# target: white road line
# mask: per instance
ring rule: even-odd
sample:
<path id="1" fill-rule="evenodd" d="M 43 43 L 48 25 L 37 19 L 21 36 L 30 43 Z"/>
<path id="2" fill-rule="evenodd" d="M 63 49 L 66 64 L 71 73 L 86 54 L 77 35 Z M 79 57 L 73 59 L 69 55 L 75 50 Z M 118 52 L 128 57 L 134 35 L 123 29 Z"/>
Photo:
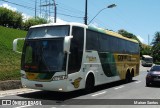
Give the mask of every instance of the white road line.
<path id="1" fill-rule="evenodd" d="M 28 105 L 24 106 L 14 107 L 12 108 L 23 108 L 32 106 L 34 105 Z"/>
<path id="2" fill-rule="evenodd" d="M 105 91 L 95 94 L 92 95 L 93 97 L 99 95 L 104 94 L 108 91 Z"/>
<path id="3" fill-rule="evenodd" d="M 125 86 L 120 86 L 113 89 L 117 90 L 123 88 Z"/>
<path id="4" fill-rule="evenodd" d="M 140 83 L 142 81 L 137 81 L 134 83 Z"/>
<path id="5" fill-rule="evenodd" d="M 1 97 L 10 96 L 23 94 L 27 93 L 31 93 L 36 92 L 41 90 L 25 90 L 23 91 L 18 91 L 14 92 L 16 91 L 10 92 L 11 91 L 7 92 L 7 90 L 5 93 L 1 93 L 0 96 Z"/>

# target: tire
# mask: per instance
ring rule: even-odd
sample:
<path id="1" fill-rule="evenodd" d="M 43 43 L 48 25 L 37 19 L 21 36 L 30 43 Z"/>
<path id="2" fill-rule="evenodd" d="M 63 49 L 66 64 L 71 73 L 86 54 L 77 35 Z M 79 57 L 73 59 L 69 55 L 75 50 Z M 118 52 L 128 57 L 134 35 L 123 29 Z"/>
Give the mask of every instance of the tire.
<path id="1" fill-rule="evenodd" d="M 131 82 L 133 78 L 131 74 L 128 72 L 127 72 L 125 80 L 126 84 L 127 83 Z"/>
<path id="2" fill-rule="evenodd" d="M 151 83 L 147 83 L 146 81 L 146 87 L 151 87 Z"/>
<path id="3" fill-rule="evenodd" d="M 95 83 L 93 75 L 89 75 L 86 80 L 85 88 L 85 92 L 89 93 L 89 92 L 93 91 L 94 87 L 94 83 Z"/>
<path id="4" fill-rule="evenodd" d="M 130 76 L 130 82 L 134 81 L 133 80 L 133 76 L 131 74 Z"/>

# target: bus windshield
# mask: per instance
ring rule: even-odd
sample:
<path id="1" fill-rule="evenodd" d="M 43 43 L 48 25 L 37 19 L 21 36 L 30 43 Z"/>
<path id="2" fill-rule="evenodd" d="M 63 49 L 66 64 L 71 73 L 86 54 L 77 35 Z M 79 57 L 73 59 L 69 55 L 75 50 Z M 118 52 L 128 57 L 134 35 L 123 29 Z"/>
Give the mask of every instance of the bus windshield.
<path id="1" fill-rule="evenodd" d="M 67 25 L 63 26 L 47 26 L 41 27 L 31 28 L 28 33 L 27 35 L 27 39 L 40 38 L 48 38 L 57 37 L 55 36 L 62 37 L 70 35 L 69 34 L 69 26 Z"/>
<path id="2" fill-rule="evenodd" d="M 152 62 L 154 60 L 151 58 L 145 58 L 144 60 L 147 62 Z"/>
<path id="3" fill-rule="evenodd" d="M 60 72 L 65 71 L 66 65 L 65 67 L 66 61 L 65 53 L 63 51 L 63 43 L 64 39 L 62 36 L 61 38 L 49 39 L 27 39 L 24 46 L 22 57 L 22 69 L 27 72 Z"/>

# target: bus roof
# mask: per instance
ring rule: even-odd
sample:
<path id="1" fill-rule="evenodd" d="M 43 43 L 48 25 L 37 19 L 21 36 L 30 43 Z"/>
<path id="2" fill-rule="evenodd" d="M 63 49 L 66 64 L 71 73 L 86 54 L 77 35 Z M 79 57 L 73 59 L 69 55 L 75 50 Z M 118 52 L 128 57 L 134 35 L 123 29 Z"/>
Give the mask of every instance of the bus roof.
<path id="1" fill-rule="evenodd" d="M 101 28 L 90 26 L 80 23 L 70 22 L 65 22 L 63 23 L 54 23 L 44 24 L 32 26 L 30 28 L 42 27 L 47 26 L 63 25 L 66 25 L 77 26 L 85 28 L 98 32 L 110 35 L 111 36 L 117 37 L 123 39 L 137 43 L 138 43 L 138 41 L 134 39 L 127 38 L 115 32 L 111 31 Z"/>
<path id="2" fill-rule="evenodd" d="M 80 23 L 70 22 L 65 22 L 63 23 L 54 23 L 44 24 L 32 26 L 30 28 L 42 27 L 47 26 L 52 26 L 63 25 L 67 25 L 78 26 L 86 28 L 88 28 L 88 26 L 84 24 Z"/>
<path id="3" fill-rule="evenodd" d="M 151 56 L 147 55 L 142 55 L 142 57 L 147 58 L 153 58 Z"/>

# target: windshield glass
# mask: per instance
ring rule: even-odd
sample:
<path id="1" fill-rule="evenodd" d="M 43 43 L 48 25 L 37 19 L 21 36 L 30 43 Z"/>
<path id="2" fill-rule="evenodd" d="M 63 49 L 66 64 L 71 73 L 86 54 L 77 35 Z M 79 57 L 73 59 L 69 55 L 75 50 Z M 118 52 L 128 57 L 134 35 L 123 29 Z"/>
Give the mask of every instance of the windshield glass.
<path id="1" fill-rule="evenodd" d="M 150 71 L 160 71 L 160 66 L 153 66 Z"/>
<path id="2" fill-rule="evenodd" d="M 65 71 L 66 67 L 65 65 L 66 63 L 66 58 L 64 53 L 63 52 L 63 44 L 64 38 L 58 38 L 54 39 L 33 39 L 27 39 L 25 43 L 23 52 L 22 57 L 22 69 L 28 72 L 52 72 Z"/>
<path id="3" fill-rule="evenodd" d="M 54 37 L 56 36 L 61 37 L 68 36 L 69 34 L 69 26 L 45 26 L 43 27 L 31 28 L 28 33 L 27 35 L 27 39 L 37 38 L 41 38 Z"/>
<path id="4" fill-rule="evenodd" d="M 147 62 L 152 62 L 154 60 L 151 58 L 145 58 L 144 60 Z"/>

